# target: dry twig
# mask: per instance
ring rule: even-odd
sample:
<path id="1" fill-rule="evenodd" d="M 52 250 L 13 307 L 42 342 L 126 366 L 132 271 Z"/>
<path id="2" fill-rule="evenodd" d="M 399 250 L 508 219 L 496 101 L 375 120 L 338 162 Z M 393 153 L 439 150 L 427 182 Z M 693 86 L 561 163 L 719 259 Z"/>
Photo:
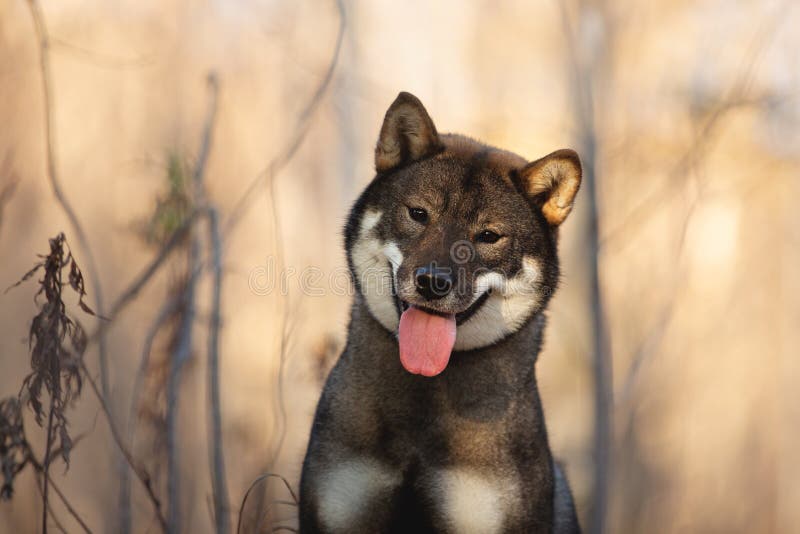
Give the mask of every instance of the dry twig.
<path id="1" fill-rule="evenodd" d="M 89 383 L 98 400 L 99 404 L 107 419 L 112 436 L 118 448 L 133 471 L 142 484 L 154 508 L 158 521 L 164 532 L 167 532 L 167 523 L 161 510 L 161 503 L 152 485 L 152 479 L 145 469 L 137 463 L 133 455 L 128 447 L 125 443 L 111 416 L 110 409 L 106 401 L 94 380 L 83 362 L 81 362 L 84 376 Z"/>
<path id="2" fill-rule="evenodd" d="M 86 234 L 74 210 L 63 191 L 58 171 L 56 154 L 57 150 L 54 122 L 52 79 L 49 54 L 49 37 L 42 12 L 37 0 L 27 0 L 39 45 L 40 71 L 43 95 L 44 121 L 46 151 L 47 173 L 51 188 L 58 202 L 64 211 L 72 227 L 79 244 L 85 255 L 92 275 L 91 280 L 92 287 L 95 297 L 95 308 L 100 316 L 104 316 L 103 294 L 99 276 L 99 271 Z M 105 395 L 109 393 L 108 365 L 105 335 L 101 329 L 99 340 L 99 358 L 102 388 Z"/>
<path id="3" fill-rule="evenodd" d="M 612 355 L 603 296 L 601 288 L 599 229 L 599 206 L 597 161 L 598 141 L 594 102 L 595 96 L 593 86 L 597 77 L 592 66 L 578 56 L 577 41 L 580 31 L 574 31 L 565 3 L 560 1 L 561 20 L 566 38 L 572 77 L 573 98 L 580 130 L 580 149 L 583 166 L 583 186 L 588 203 L 588 226 L 586 236 L 590 250 L 588 256 L 592 330 L 592 370 L 594 386 L 594 423 L 593 450 L 594 454 L 593 503 L 590 519 L 589 532 L 600 534 L 605 532 L 608 509 L 608 495 L 612 440 L 612 383 Z M 582 1 L 578 9 L 585 10 L 589 9 Z M 600 50 L 605 43 L 600 43 Z"/>
<path id="4" fill-rule="evenodd" d="M 276 176 L 292 158 L 303 142 L 308 132 L 312 120 L 321 103 L 322 98 L 330 85 L 338 62 L 343 41 L 346 22 L 343 0 L 335 0 L 339 16 L 339 24 L 334 51 L 325 73 L 319 83 L 308 102 L 299 116 L 295 127 L 289 141 L 284 147 L 255 178 L 246 189 L 235 204 L 224 226 L 223 235 L 227 235 L 232 232 L 248 209 L 254 195 L 265 182 L 272 188 Z"/>
<path id="5" fill-rule="evenodd" d="M 211 245 L 213 280 L 212 307 L 209 322 L 208 347 L 208 365 L 210 408 L 211 423 L 210 428 L 212 486 L 214 501 L 214 515 L 218 533 L 228 532 L 229 526 L 228 492 L 226 484 L 222 432 L 221 400 L 219 371 L 219 353 L 221 322 L 222 263 L 221 259 L 222 249 L 217 213 L 215 209 L 209 207 L 209 238 Z"/>
<path id="6" fill-rule="evenodd" d="M 295 505 L 299 504 L 298 498 L 287 479 L 279 474 L 273 473 L 265 473 L 256 478 L 250 485 L 246 491 L 242 499 L 239 510 L 237 525 L 237 534 L 241 533 L 243 513 L 249 496 L 255 487 L 261 482 L 269 478 L 276 478 L 283 482 L 284 485 L 290 494 L 293 500 Z"/>

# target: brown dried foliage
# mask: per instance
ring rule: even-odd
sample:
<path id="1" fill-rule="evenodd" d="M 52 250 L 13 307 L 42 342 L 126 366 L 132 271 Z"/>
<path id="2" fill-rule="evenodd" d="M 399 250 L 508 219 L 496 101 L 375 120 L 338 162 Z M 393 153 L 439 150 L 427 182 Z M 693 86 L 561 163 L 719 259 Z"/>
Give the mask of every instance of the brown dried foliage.
<path id="1" fill-rule="evenodd" d="M 87 346 L 87 336 L 83 326 L 67 314 L 63 296 L 63 288 L 68 285 L 78 296 L 78 305 L 86 313 L 96 315 L 84 301 L 86 294 L 83 275 L 74 258 L 63 233 L 49 240 L 50 252 L 46 255 L 38 255 L 42 259 L 16 283 L 10 289 L 30 279 L 38 272 L 44 272 L 38 283 L 40 287 L 34 298 L 40 312 L 32 320 L 29 336 L 29 343 L 31 372 L 25 377 L 19 399 L 27 398 L 27 405 L 32 409 L 37 423 L 42 427 L 46 414 L 48 418 L 45 471 L 49 462 L 49 453 L 53 440 L 50 436 L 57 436 L 59 441 L 58 452 L 68 467 L 73 443 L 68 432 L 68 421 L 64 410 L 80 395 L 82 384 L 80 369 L 80 360 Z M 21 418 L 14 420 L 14 407 L 19 408 L 20 402 L 14 403 L 7 399 L 3 412 L 3 439 L 13 443 L 24 442 Z M 45 410 L 43 402 L 43 388 L 49 398 L 49 410 Z M 63 277 L 66 270 L 66 283 Z"/>
<path id="2" fill-rule="evenodd" d="M 9 500 L 13 495 L 13 483 L 16 476 L 26 465 L 29 459 L 29 447 L 25 436 L 20 402 L 15 396 L 0 400 L 0 467 L 2 471 L 3 481 L 0 490 L 0 500 Z"/>

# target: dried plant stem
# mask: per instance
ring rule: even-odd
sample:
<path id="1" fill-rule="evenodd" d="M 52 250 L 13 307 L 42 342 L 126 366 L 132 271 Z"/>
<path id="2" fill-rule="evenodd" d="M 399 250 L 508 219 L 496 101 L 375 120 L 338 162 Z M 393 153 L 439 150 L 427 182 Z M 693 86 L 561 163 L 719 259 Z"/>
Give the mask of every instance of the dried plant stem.
<path id="1" fill-rule="evenodd" d="M 14 174 L 12 167 L 12 154 L 10 150 L 4 155 L 2 164 L 0 164 L 0 177 L 8 176 L 9 178 L 5 186 L 0 187 L 0 230 L 2 230 L 3 215 L 5 207 L 7 206 L 13 195 L 19 182 L 18 178 Z"/>
<path id="2" fill-rule="evenodd" d="M 289 162 L 300 147 L 308 132 L 313 118 L 332 80 L 339 59 L 345 31 L 347 19 L 343 0 L 335 0 L 339 22 L 334 50 L 324 75 L 298 118 L 293 134 L 283 149 L 270 161 L 265 169 L 258 174 L 235 204 L 224 226 L 223 234 L 227 236 L 234 230 L 249 207 L 254 195 L 265 182 L 268 188 L 271 209 L 270 214 L 272 221 L 272 235 L 275 245 L 278 271 L 283 270 L 284 245 L 277 199 L 276 182 L 277 175 Z M 288 338 L 290 327 L 288 323 L 289 305 L 284 302 L 281 314 L 281 335 L 278 348 L 279 362 L 276 391 L 278 412 L 279 429 L 274 452 L 271 459 L 271 464 L 275 461 L 283 445 L 286 432 L 286 413 L 283 395 L 283 375 L 286 359 Z"/>
<path id="3" fill-rule="evenodd" d="M 188 215 L 186 219 L 173 233 L 169 239 L 161 248 L 154 258 L 130 284 L 122 292 L 110 308 L 110 316 L 111 322 L 130 304 L 164 264 L 174 250 L 182 243 L 189 230 L 197 219 L 205 211 L 201 209 L 196 209 Z M 92 335 L 92 339 L 96 338 L 99 332 L 108 327 L 109 322 L 102 322 L 97 332 Z"/>
<path id="4" fill-rule="evenodd" d="M 54 123 L 52 79 L 49 56 L 49 38 L 41 8 L 37 0 L 28 0 L 28 5 L 34 25 L 35 32 L 39 42 L 40 71 L 43 95 L 44 119 L 46 150 L 47 173 L 53 193 L 66 215 L 84 253 L 92 276 L 90 277 L 95 298 L 95 310 L 100 317 L 104 316 L 103 294 L 96 262 L 86 234 L 74 210 L 62 189 L 58 171 L 56 152 L 56 141 Z M 109 386 L 107 352 L 105 335 L 101 329 L 99 339 L 99 359 L 102 389 L 106 396 L 109 392 Z"/>
<path id="5" fill-rule="evenodd" d="M 290 494 L 296 506 L 299 502 L 297 496 L 286 478 L 279 474 L 273 473 L 265 473 L 256 478 L 249 486 L 244 495 L 240 504 L 238 517 L 236 534 L 240 534 L 241 533 L 243 513 L 249 496 L 256 486 L 261 482 L 269 478 L 276 478 L 282 481 Z"/>
<path id="6" fill-rule="evenodd" d="M 46 480 L 48 477 L 51 486 L 62 502 L 69 513 L 75 520 L 86 534 L 92 534 L 91 530 L 86 523 L 80 516 L 62 491 L 49 475 L 47 475 Z M 47 507 L 50 511 L 50 514 L 54 521 L 58 524 L 62 531 L 66 531 L 60 523 L 53 512 L 49 502 Z M 39 471 L 43 471 L 42 466 L 34 461 L 35 468 Z M 41 492 L 43 492 L 42 486 L 43 484 L 37 480 L 37 484 Z"/>
<path id="7" fill-rule="evenodd" d="M 91 530 L 86 523 L 77 512 L 64 493 L 52 479 L 49 474 L 45 475 L 44 466 L 35 456 L 29 445 L 26 444 L 26 455 L 27 459 L 36 471 L 38 475 L 43 475 L 45 481 L 49 480 L 49 484 L 58 496 L 71 516 L 72 516 L 86 534 L 92 534 Z M 49 508 L 51 516 L 56 523 L 60 525 L 48 502 L 47 508 Z M 43 484 L 37 476 L 37 485 L 41 493 L 43 493 Z M 74 440 L 73 445 L 75 445 L 86 435 L 83 434 Z M 60 454 L 60 450 L 54 450 L 51 454 L 52 457 Z M 59 526 L 63 531 L 63 526 Z"/>
<path id="8" fill-rule="evenodd" d="M 66 534 L 66 531 L 63 525 L 54 512 L 50 503 L 44 500 L 44 493 L 43 484 L 37 475 L 36 480 L 37 487 L 39 491 L 43 498 L 44 505 L 43 506 L 43 510 L 46 519 L 48 514 L 61 532 Z"/>
<path id="9" fill-rule="evenodd" d="M 167 523 L 162 513 L 160 501 L 155 493 L 150 476 L 143 467 L 138 464 L 123 440 L 111 416 L 110 409 L 97 384 L 82 361 L 80 362 L 85 376 L 96 396 L 109 424 L 112 436 L 117 446 L 127 462 L 142 484 L 154 508 L 158 521 L 164 532 L 167 532 Z"/>
<path id="10" fill-rule="evenodd" d="M 174 250 L 184 243 L 185 236 L 190 235 L 190 266 L 184 294 L 166 304 L 148 333 L 131 400 L 128 433 L 131 440 L 135 431 L 134 412 L 139 396 L 143 374 L 148 362 L 153 341 L 162 321 L 182 307 L 184 312 L 178 335 L 179 341 L 171 359 L 167 388 L 167 422 L 168 490 L 170 506 L 169 532 L 179 529 L 179 476 L 176 427 L 181 368 L 190 355 L 194 308 L 195 288 L 202 269 L 199 257 L 200 246 L 194 225 L 200 215 L 209 215 L 209 209 L 204 206 L 204 194 L 202 183 L 212 143 L 213 126 L 216 118 L 218 94 L 218 81 L 213 73 L 208 79 L 211 97 L 197 162 L 193 174 L 193 201 L 195 208 L 160 250 L 156 256 L 141 273 L 121 294 L 111 308 L 112 319 L 117 317 L 147 284 L 164 264 Z M 123 479 L 120 492 L 120 501 L 123 509 L 129 508 L 129 494 Z M 225 487 L 212 479 L 220 491 L 214 492 L 227 502 Z M 221 520 L 226 521 L 224 511 L 221 516 Z"/>
<path id="11" fill-rule="evenodd" d="M 80 525 L 84 532 L 88 534 L 92 534 L 91 530 L 85 522 L 76 511 L 67 498 L 63 492 L 48 474 L 48 478 L 50 478 L 50 483 L 53 489 L 60 499 L 69 513 L 76 521 Z"/>
<path id="12" fill-rule="evenodd" d="M 164 304 L 151 325 L 146 334 L 139 365 L 134 379 L 130 401 L 126 432 L 127 436 L 127 441 L 133 448 L 135 443 L 137 424 L 136 414 L 147 368 L 148 368 L 153 345 L 157 335 L 169 317 L 178 311 L 178 301 L 172 297 Z M 130 474 L 130 468 L 126 468 L 122 472 L 120 483 L 119 503 L 120 509 L 120 534 L 128 533 L 131 529 Z"/>
<path id="13" fill-rule="evenodd" d="M 47 427 L 44 463 L 42 469 L 44 476 L 42 495 L 43 501 L 42 534 L 47 534 L 47 514 L 49 507 L 48 497 L 49 483 L 49 468 L 51 461 L 51 457 L 50 453 L 52 444 L 52 435 L 55 399 L 55 395 L 51 391 L 50 398 L 50 403 Z"/>
<path id="14" fill-rule="evenodd" d="M 593 446 L 594 462 L 593 485 L 593 502 L 590 515 L 588 532 L 595 534 L 606 533 L 611 469 L 613 387 L 611 347 L 603 295 L 601 288 L 599 222 L 599 206 L 597 161 L 598 151 L 598 134 L 596 125 L 594 85 L 598 79 L 593 64 L 600 63 L 596 58 L 590 63 L 578 55 L 577 50 L 580 30 L 573 29 L 566 4 L 562 1 L 559 5 L 566 41 L 572 78 L 571 82 L 573 101 L 580 133 L 579 143 L 583 169 L 583 186 L 588 202 L 588 222 L 586 230 L 589 266 L 589 291 L 592 326 L 592 371 L 594 386 L 594 425 Z M 605 42 L 596 47 L 598 56 L 605 53 Z M 579 2 L 579 11 L 588 9 L 584 2 Z"/>
<path id="15" fill-rule="evenodd" d="M 169 507 L 168 515 L 167 532 L 174 533 L 180 532 L 180 475 L 178 433 L 178 414 L 179 406 L 178 402 L 182 368 L 191 355 L 193 329 L 195 313 L 196 277 L 189 275 L 182 295 L 181 308 L 181 317 L 176 346 L 171 357 L 166 388 L 166 427 L 167 459 L 167 487 Z M 188 257 L 189 273 L 195 272 L 199 265 L 200 244 L 196 235 L 192 235 Z M 192 233 L 197 234 L 193 228 Z"/>
<path id="16" fill-rule="evenodd" d="M 211 259 L 213 275 L 212 304 L 209 324 L 208 347 L 208 370 L 211 424 L 210 429 L 211 465 L 212 485 L 214 501 L 214 514 L 218 533 L 227 533 L 230 527 L 227 484 L 226 485 L 222 428 L 219 357 L 220 333 L 221 327 L 222 249 L 217 211 L 213 208 L 208 209 L 209 237 L 211 248 Z"/>

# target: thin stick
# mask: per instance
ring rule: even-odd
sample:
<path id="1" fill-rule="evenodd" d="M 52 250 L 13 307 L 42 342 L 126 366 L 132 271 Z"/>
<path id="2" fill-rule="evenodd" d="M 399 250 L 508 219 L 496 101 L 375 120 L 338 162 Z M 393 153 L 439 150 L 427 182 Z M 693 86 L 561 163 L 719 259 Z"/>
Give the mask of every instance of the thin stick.
<path id="1" fill-rule="evenodd" d="M 45 521 L 48 513 L 56 525 L 56 526 L 62 533 L 66 534 L 67 532 L 63 525 L 54 512 L 50 503 L 44 500 L 44 494 L 43 485 L 41 481 L 37 475 L 36 480 L 37 487 L 39 491 L 43 498 L 44 505 L 43 508 L 45 515 Z"/>
<path id="2" fill-rule="evenodd" d="M 178 419 L 178 406 L 181 372 L 184 364 L 191 357 L 193 327 L 194 323 L 196 287 L 197 283 L 195 277 L 189 276 L 182 297 L 182 311 L 176 346 L 171 357 L 166 389 L 167 487 L 169 507 L 168 516 L 168 533 L 180 533 L 180 478 L 178 433 L 177 429 Z M 188 260 L 190 273 L 194 271 L 199 262 L 200 247 L 196 236 L 192 236 Z"/>
<path id="3" fill-rule="evenodd" d="M 167 523 L 161 511 L 161 504 L 152 486 L 151 478 L 144 468 L 137 463 L 132 454 L 124 442 L 111 416 L 109 408 L 106 401 L 94 380 L 82 360 L 79 360 L 85 376 L 96 396 L 109 424 L 112 436 L 117 446 L 143 486 L 153 506 L 162 531 L 167 532 Z"/>
<path id="4" fill-rule="evenodd" d="M 111 321 L 101 323 L 100 329 L 106 328 L 135 298 L 158 271 L 174 250 L 183 240 L 199 215 L 203 213 L 203 209 L 197 209 L 190 213 L 178 228 L 174 231 L 169 239 L 162 247 L 154 258 L 127 287 L 120 295 L 110 308 L 110 317 Z M 93 337 L 97 335 L 96 332 Z"/>
<path id="5" fill-rule="evenodd" d="M 172 298 L 164 304 L 148 330 L 145 339 L 139 365 L 134 380 L 129 405 L 126 434 L 128 443 L 134 448 L 137 423 L 136 410 L 137 410 L 146 371 L 149 365 L 151 352 L 155 339 L 161 328 L 169 317 L 175 313 L 178 308 L 178 299 Z M 123 469 L 120 484 L 119 504 L 120 508 L 120 533 L 130 532 L 131 524 L 130 477 L 130 469 Z"/>
<path id="6" fill-rule="evenodd" d="M 322 98 L 330 85 L 338 62 L 343 41 L 346 23 L 346 15 L 342 0 L 335 0 L 339 16 L 339 26 L 333 54 L 323 77 L 299 117 L 292 136 L 285 146 L 253 180 L 235 204 L 224 226 L 223 235 L 227 236 L 234 229 L 248 209 L 254 195 L 262 185 L 264 181 L 274 182 L 276 176 L 291 159 L 302 144 L 308 132 L 312 119 L 320 105 Z"/>
<path id="7" fill-rule="evenodd" d="M 144 381 L 144 376 L 149 363 L 153 345 L 157 335 L 167 319 L 177 311 L 179 302 L 173 298 L 166 302 L 152 323 L 146 334 L 139 365 L 135 377 L 130 401 L 127 433 L 128 441 L 132 444 L 135 438 L 136 426 L 135 422 L 136 420 L 135 414 Z"/>
<path id="8" fill-rule="evenodd" d="M 64 505 L 67 510 L 81 527 L 86 534 L 92 534 L 91 530 L 72 505 L 49 474 L 45 477 L 49 480 L 50 484 Z M 26 445 L 26 453 L 27 459 L 39 474 L 44 474 L 44 466 L 35 456 L 29 445 Z M 74 442 L 75 445 L 86 434 L 82 434 Z M 37 481 L 40 491 L 43 491 L 38 478 L 37 476 Z M 50 512 L 53 519 L 58 523 L 54 513 Z M 60 451 L 53 451 L 53 456 L 54 454 Z"/>
<path id="9" fill-rule="evenodd" d="M 49 474 L 47 478 L 50 478 L 50 483 L 53 489 L 59 497 L 63 504 L 70 514 L 79 524 L 86 534 L 92 534 L 91 530 L 85 522 L 76 511 L 67 498 L 63 492 L 58 486 L 52 479 L 52 478 Z"/>
<path id="10" fill-rule="evenodd" d="M 597 167 L 598 137 L 595 116 L 593 84 L 595 76 L 592 68 L 579 58 L 575 45 L 576 34 L 573 30 L 565 2 L 559 4 L 573 79 L 573 96 L 581 133 L 580 143 L 583 162 L 584 188 L 588 202 L 588 226 L 586 230 L 586 237 L 589 244 L 589 288 L 592 316 L 592 359 L 594 390 L 594 417 L 595 423 L 593 439 L 594 464 L 593 483 L 593 505 L 590 515 L 588 531 L 594 534 L 603 534 L 606 530 L 610 482 L 609 484 L 611 454 L 613 393 L 612 356 L 603 295 L 601 287 L 601 276 L 599 262 L 599 197 L 597 189 L 598 177 Z M 587 9 L 581 2 L 579 9 Z"/>
<path id="11" fill-rule="evenodd" d="M 208 216 L 213 275 L 213 288 L 211 313 L 209 321 L 208 350 L 208 366 L 211 426 L 210 430 L 212 487 L 214 502 L 214 515 L 218 533 L 227 533 L 230 528 L 229 512 L 223 449 L 220 382 L 219 371 L 219 353 L 221 321 L 222 259 L 221 258 L 222 250 L 217 210 L 209 207 Z"/>
<path id="12" fill-rule="evenodd" d="M 225 228 L 226 235 L 233 230 L 248 206 L 249 198 L 257 189 L 262 179 L 268 179 L 269 195 L 271 207 L 270 212 L 272 220 L 273 239 L 275 243 L 278 272 L 284 269 L 283 260 L 285 256 L 283 238 L 279 213 L 276 188 L 276 175 L 288 163 L 299 148 L 309 129 L 311 118 L 320 104 L 323 96 L 332 79 L 338 60 L 346 26 L 346 15 L 342 0 L 335 0 L 339 16 L 339 25 L 335 48 L 326 72 L 308 104 L 299 117 L 295 130 L 295 134 L 286 147 L 251 184 L 232 211 Z M 277 388 L 279 431 L 275 449 L 271 460 L 274 465 L 285 438 L 287 417 L 283 395 L 283 377 L 289 332 L 289 305 L 285 302 L 281 316 L 281 335 L 278 348 L 279 362 L 277 381 Z"/>
<path id="13" fill-rule="evenodd" d="M 51 461 L 50 451 L 52 443 L 53 417 L 54 413 L 55 397 L 53 390 L 50 394 L 50 402 L 46 438 L 44 464 L 42 470 L 44 474 L 43 489 L 42 493 L 43 501 L 42 534 L 47 534 L 47 512 L 49 508 L 48 495 L 49 483 L 49 468 Z"/>
<path id="14" fill-rule="evenodd" d="M 299 502 L 298 499 L 287 479 L 277 473 L 265 473 L 255 479 L 250 485 L 246 491 L 241 502 L 238 515 L 237 528 L 236 533 L 240 534 L 242 525 L 242 519 L 244 510 L 248 497 L 257 484 L 268 478 L 276 478 L 282 481 L 289 492 L 296 506 Z"/>
<path id="15" fill-rule="evenodd" d="M 123 58 L 90 49 L 50 35 L 50 43 L 54 51 L 57 52 L 61 49 L 62 53 L 70 54 L 77 59 L 101 69 L 108 69 L 121 70 L 130 69 L 148 66 L 155 64 L 156 55 L 152 53 L 135 58 Z"/>
<path id="16" fill-rule="evenodd" d="M 7 176 L 9 177 L 7 184 L 0 189 L 0 230 L 2 229 L 2 225 L 4 210 L 14 193 L 19 181 L 12 168 L 12 155 L 11 151 L 7 151 L 0 166 L 0 177 Z"/>

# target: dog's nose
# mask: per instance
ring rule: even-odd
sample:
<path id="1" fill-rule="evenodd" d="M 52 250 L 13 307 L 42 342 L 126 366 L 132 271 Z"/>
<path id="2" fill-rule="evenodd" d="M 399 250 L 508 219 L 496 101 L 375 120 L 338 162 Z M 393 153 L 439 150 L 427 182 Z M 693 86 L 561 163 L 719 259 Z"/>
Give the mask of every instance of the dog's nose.
<path id="1" fill-rule="evenodd" d="M 418 293 L 427 299 L 432 300 L 441 299 L 452 291 L 453 279 L 450 269 L 433 266 L 419 267 L 414 273 L 415 283 Z"/>

